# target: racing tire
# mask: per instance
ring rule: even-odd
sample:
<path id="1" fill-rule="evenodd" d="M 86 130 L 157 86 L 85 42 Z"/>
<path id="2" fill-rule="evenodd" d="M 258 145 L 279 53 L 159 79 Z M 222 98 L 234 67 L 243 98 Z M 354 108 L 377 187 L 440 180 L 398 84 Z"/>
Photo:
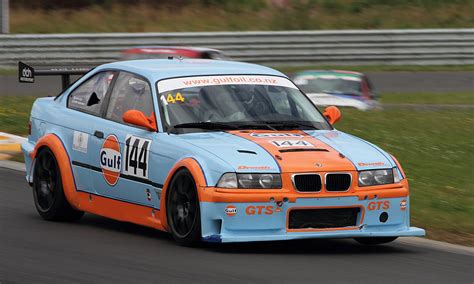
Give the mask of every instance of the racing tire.
<path id="1" fill-rule="evenodd" d="M 397 239 L 399 237 L 364 237 L 360 238 L 355 238 L 356 241 L 361 244 L 366 245 L 376 245 L 388 243 L 393 241 Z"/>
<path id="2" fill-rule="evenodd" d="M 200 209 L 197 189 L 196 184 L 192 175 L 187 169 L 180 169 L 174 176 L 171 181 L 167 194 L 166 210 L 167 214 L 168 229 L 177 243 L 183 246 L 194 246 L 200 243 L 201 239 L 201 224 Z"/>
<path id="3" fill-rule="evenodd" d="M 84 211 L 79 211 L 71 207 L 65 196 L 63 188 L 60 170 L 55 157 L 51 150 L 46 148 L 39 152 L 36 158 L 33 175 L 33 194 L 35 206 L 39 214 L 43 219 L 51 221 L 77 221 L 84 215 Z"/>

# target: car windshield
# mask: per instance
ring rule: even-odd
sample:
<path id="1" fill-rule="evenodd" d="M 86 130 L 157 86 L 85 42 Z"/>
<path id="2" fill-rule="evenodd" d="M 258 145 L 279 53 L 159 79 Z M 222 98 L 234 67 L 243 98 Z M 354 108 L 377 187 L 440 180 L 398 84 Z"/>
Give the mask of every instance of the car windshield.
<path id="1" fill-rule="evenodd" d="M 274 76 L 246 75 L 233 75 L 231 76 L 208 76 L 177 78 L 159 81 L 157 85 L 162 117 L 165 127 L 169 132 L 182 133 L 201 131 L 231 130 L 240 129 L 269 129 L 273 130 L 304 129 L 332 129 L 325 119 L 305 95 L 299 91 L 295 85 L 286 78 Z"/>
<path id="2" fill-rule="evenodd" d="M 361 79 L 356 77 L 348 76 L 320 75 L 322 76 L 303 76 L 295 78 L 295 83 L 306 93 L 333 93 L 351 95 L 358 96 L 362 95 L 361 84 Z"/>

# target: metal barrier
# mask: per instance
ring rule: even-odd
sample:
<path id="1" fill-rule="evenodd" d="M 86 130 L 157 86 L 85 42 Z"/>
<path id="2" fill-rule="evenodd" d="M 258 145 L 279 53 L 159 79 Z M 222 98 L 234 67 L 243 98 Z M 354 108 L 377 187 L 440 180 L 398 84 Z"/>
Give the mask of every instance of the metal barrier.
<path id="1" fill-rule="evenodd" d="M 249 32 L 208 32 L 186 33 L 112 33 L 78 34 L 32 34 L 0 35 L 0 67 L 15 67 L 18 60 L 34 63 L 91 63 L 96 64 L 118 60 L 123 49 L 136 46 L 157 45 L 203 46 L 221 49 L 234 60 L 276 65 L 297 65 L 310 64 L 317 65 L 418 64 L 422 65 L 439 64 L 474 64 L 474 29 L 423 29 L 421 30 L 353 30 L 307 31 Z"/>

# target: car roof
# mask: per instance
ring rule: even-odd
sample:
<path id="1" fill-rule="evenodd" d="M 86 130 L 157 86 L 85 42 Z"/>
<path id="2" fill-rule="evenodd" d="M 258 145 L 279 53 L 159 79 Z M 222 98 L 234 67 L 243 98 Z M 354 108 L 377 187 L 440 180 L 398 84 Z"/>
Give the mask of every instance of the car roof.
<path id="1" fill-rule="evenodd" d="M 221 53 L 222 51 L 215 49 L 204 47 L 200 47 L 180 46 L 139 46 L 130 48 L 124 50 L 126 53 L 139 51 L 146 50 L 154 50 L 159 51 L 164 49 L 180 51 L 178 50 L 187 50 L 199 52 L 217 52 Z"/>
<path id="2" fill-rule="evenodd" d="M 294 76 L 314 76 L 325 75 L 346 76 L 359 78 L 364 75 L 363 73 L 351 71 L 339 70 L 306 70 L 304 71 L 299 72 Z"/>
<path id="3" fill-rule="evenodd" d="M 168 78 L 194 76 L 217 75 L 270 75 L 288 77 L 276 70 L 263 66 L 254 64 L 232 61 L 201 59 L 174 59 L 149 59 L 139 60 L 121 61 L 100 65 L 97 69 L 98 71 L 106 69 L 116 69 L 131 72 L 144 77 L 153 82 Z"/>

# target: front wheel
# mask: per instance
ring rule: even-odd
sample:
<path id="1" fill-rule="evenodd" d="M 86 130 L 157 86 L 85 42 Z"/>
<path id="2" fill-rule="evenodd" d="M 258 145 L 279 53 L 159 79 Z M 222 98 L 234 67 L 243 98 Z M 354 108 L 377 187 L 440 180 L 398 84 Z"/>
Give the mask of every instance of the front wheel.
<path id="1" fill-rule="evenodd" d="M 36 159 L 33 176 L 33 195 L 36 208 L 40 216 L 47 220 L 56 221 L 74 221 L 78 220 L 83 216 L 84 212 L 76 210 L 70 206 L 64 194 L 61 175 L 58 165 L 53 153 L 47 148 L 40 151 Z"/>
<path id="2" fill-rule="evenodd" d="M 181 169 L 176 173 L 171 182 L 167 195 L 167 218 L 169 229 L 173 237 L 180 245 L 187 246 L 191 246 L 197 244 L 201 239 L 201 224 L 199 202 L 196 184 L 192 175 L 187 169 Z"/>
<path id="3" fill-rule="evenodd" d="M 397 239 L 399 237 L 364 237 L 362 238 L 355 238 L 355 240 L 361 244 L 366 245 L 377 245 L 391 242 Z"/>

